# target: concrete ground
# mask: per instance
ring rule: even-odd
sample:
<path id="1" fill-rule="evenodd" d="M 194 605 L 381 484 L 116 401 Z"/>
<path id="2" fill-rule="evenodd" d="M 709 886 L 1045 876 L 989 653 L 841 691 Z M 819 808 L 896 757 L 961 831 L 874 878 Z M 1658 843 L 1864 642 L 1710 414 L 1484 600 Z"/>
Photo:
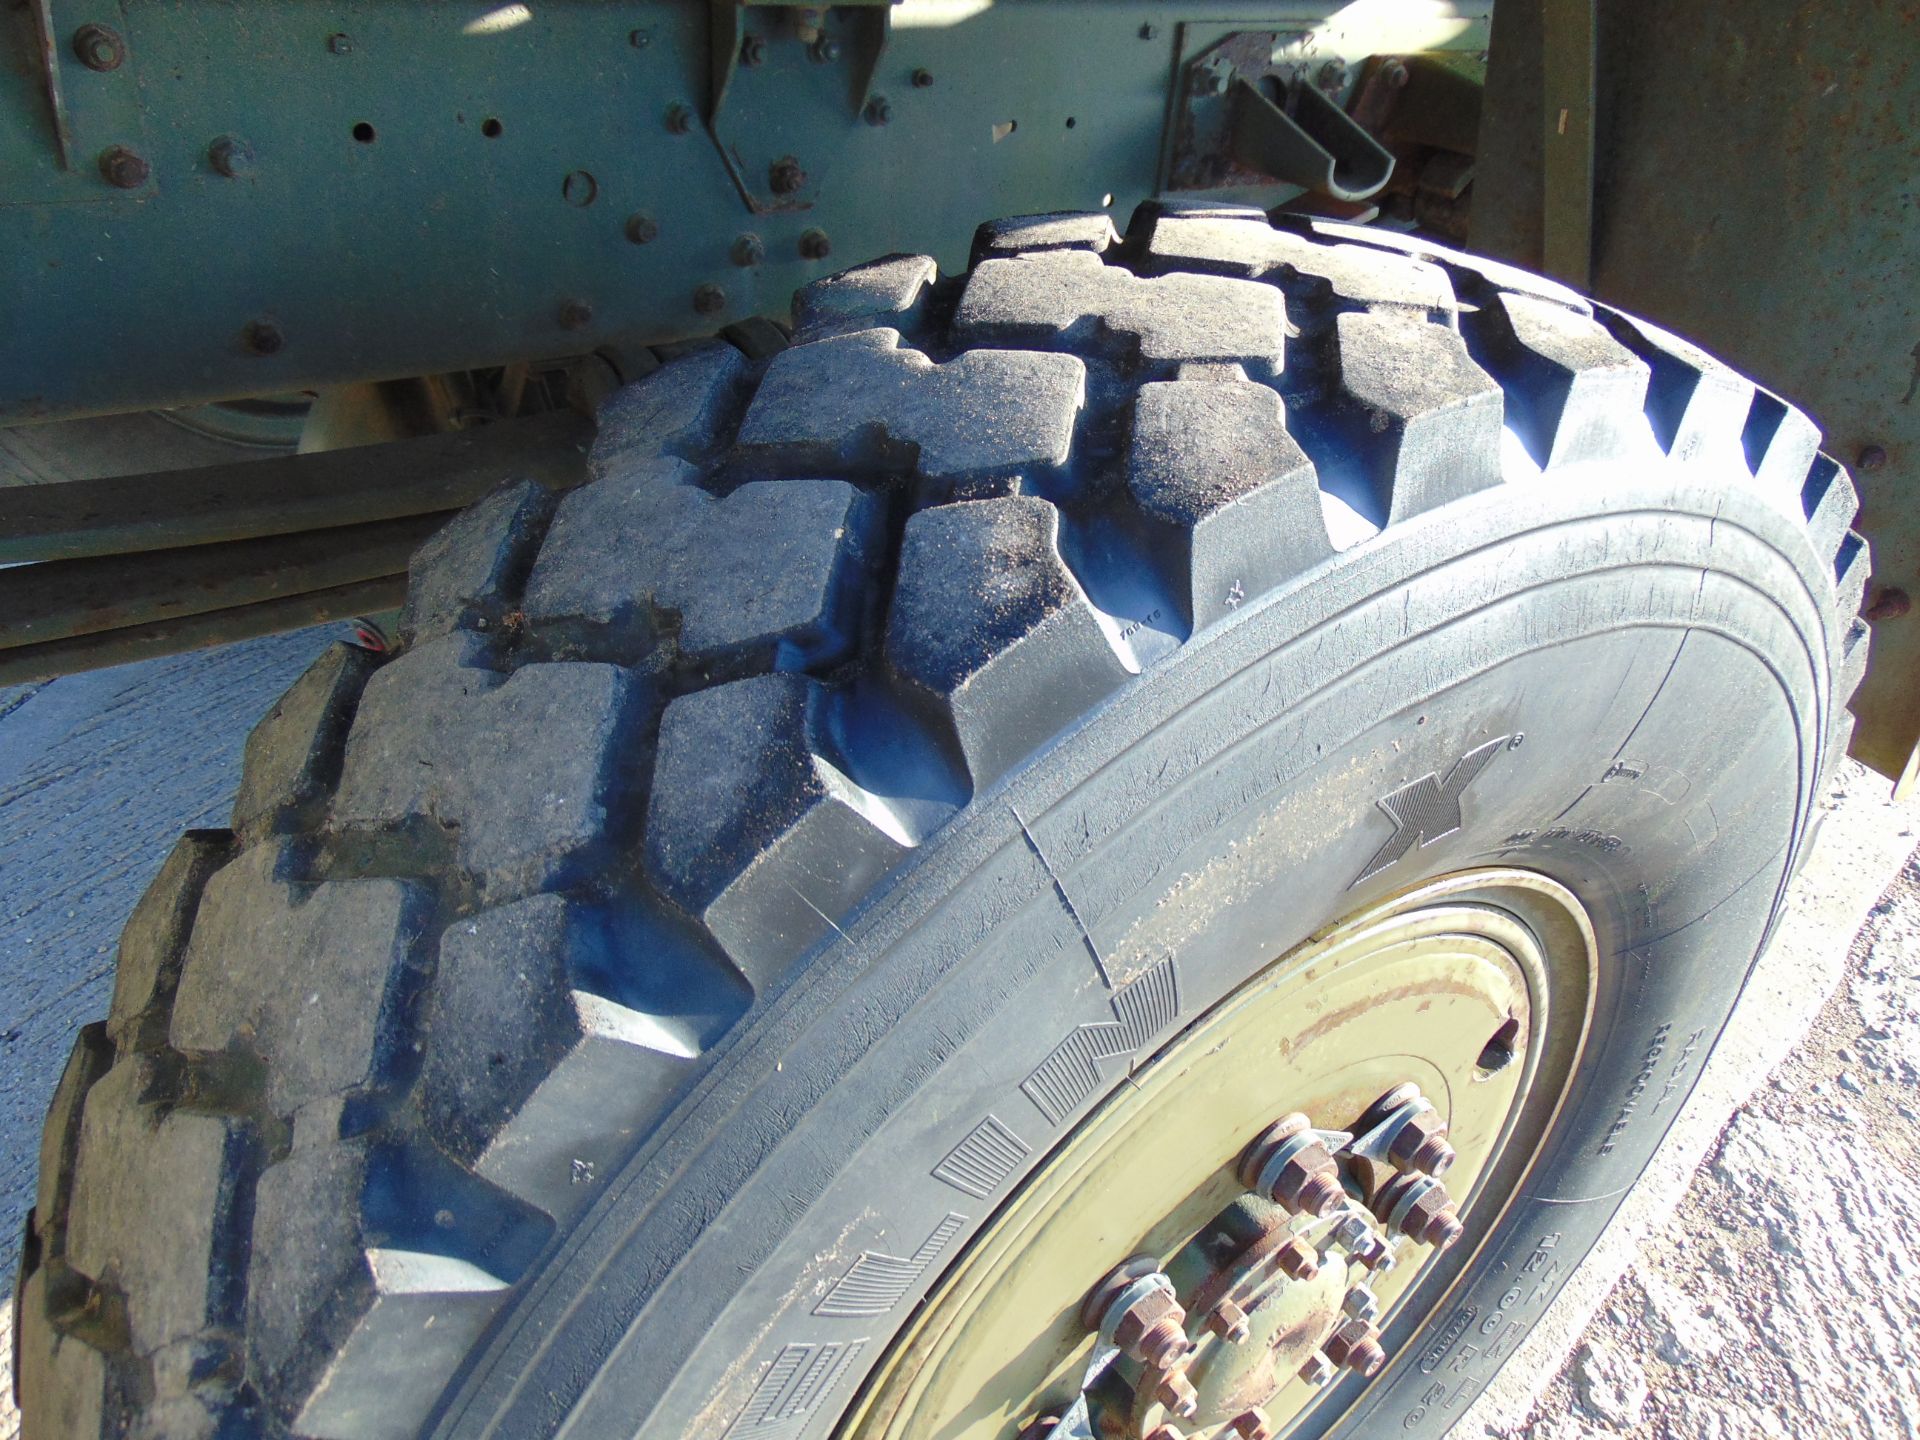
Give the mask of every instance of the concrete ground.
<path id="1" fill-rule="evenodd" d="M 1537 1440 L 1901 1436 L 1920 1430 L 1920 1290 L 1920 1021 L 1920 865 L 1902 870 L 1920 837 L 1920 810 L 1886 801 L 1887 783 L 1849 765 L 1824 801 L 1829 813 L 1783 923 L 1674 1133 L 1601 1244 L 1495 1386 L 1454 1432 L 1465 1438 L 1528 1434 Z M 340 628 L 327 627 L 0 693 L 0 1109 L 0 1273 L 11 1273 L 34 1179 L 41 1116 L 77 1026 L 106 1012 L 118 928 L 181 828 L 224 822 L 247 729 Z M 19 1433 L 10 1402 L 10 1305 L 0 1312 L 0 1440 Z"/>

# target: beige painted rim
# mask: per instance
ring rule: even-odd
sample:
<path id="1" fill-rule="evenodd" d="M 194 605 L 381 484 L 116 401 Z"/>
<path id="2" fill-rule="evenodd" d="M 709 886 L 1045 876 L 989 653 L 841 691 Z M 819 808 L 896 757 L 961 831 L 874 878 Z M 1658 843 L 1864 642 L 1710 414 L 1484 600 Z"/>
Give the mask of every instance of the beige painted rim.
<path id="1" fill-rule="evenodd" d="M 1143 1063 L 1018 1186 L 950 1268 L 876 1370 L 843 1423 L 839 1440 L 1010 1440 L 1039 1415 L 1060 1413 L 1076 1393 L 1094 1342 L 1078 1321 L 1086 1291 L 1117 1264 L 1139 1253 L 1167 1259 L 1243 1189 L 1232 1171 L 1245 1145 L 1279 1114 L 1304 1109 L 1323 1128 L 1349 1128 L 1379 1095 L 1412 1079 L 1448 1118 L 1458 1159 L 1446 1178 L 1474 1244 L 1485 1237 L 1530 1168 L 1575 1072 L 1591 1018 L 1597 946 L 1589 920 L 1571 892 L 1535 872 L 1492 868 L 1444 877 L 1368 909 L 1277 958 Z M 1427 1250 L 1402 1239 L 1399 1266 L 1373 1283 L 1389 1318 L 1417 1287 L 1420 1307 L 1437 1309 L 1445 1289 Z M 1282 1435 L 1331 1393 L 1289 1377 L 1263 1407 Z M 1487 1043 L 1510 1017 L 1521 1023 L 1510 1063 L 1483 1068 Z M 1230 1416 L 1204 1413 L 1179 1427 L 1190 1440 L 1212 1440 Z M 1134 1423 L 1143 1432 L 1164 1416 L 1143 1404 Z M 1336 1389 L 1344 1401 L 1361 1388 L 1357 1378 Z"/>

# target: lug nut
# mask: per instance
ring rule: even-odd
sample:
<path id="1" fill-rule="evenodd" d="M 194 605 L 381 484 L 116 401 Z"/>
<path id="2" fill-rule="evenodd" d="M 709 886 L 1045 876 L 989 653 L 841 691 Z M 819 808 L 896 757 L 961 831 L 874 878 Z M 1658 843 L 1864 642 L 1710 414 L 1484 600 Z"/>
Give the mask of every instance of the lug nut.
<path id="1" fill-rule="evenodd" d="M 1342 1301 L 1342 1311 L 1349 1317 L 1368 1322 L 1374 1321 L 1380 1313 L 1380 1305 L 1377 1295 L 1364 1285 L 1354 1285 L 1347 1290 Z"/>
<path id="2" fill-rule="evenodd" d="M 1293 1279 L 1306 1279 L 1318 1274 L 1321 1261 L 1319 1252 L 1313 1245 L 1296 1236 L 1290 1239 L 1275 1252 L 1275 1263 L 1282 1273 Z"/>
<path id="3" fill-rule="evenodd" d="M 1259 1136 L 1245 1151 L 1238 1170 L 1239 1178 L 1249 1189 L 1282 1205 L 1292 1213 L 1322 1216 L 1346 1202 L 1337 1160 L 1313 1131 L 1307 1115 L 1296 1112 L 1283 1117 Z"/>
<path id="4" fill-rule="evenodd" d="M 1176 1368 L 1163 1376 L 1156 1389 L 1154 1397 L 1162 1406 L 1183 1418 L 1192 1418 L 1198 1411 L 1198 1395 L 1183 1369 Z"/>
<path id="5" fill-rule="evenodd" d="M 1378 1372 L 1386 1362 L 1386 1355 L 1379 1343 L 1379 1331 L 1370 1322 L 1355 1318 L 1341 1322 L 1323 1344 L 1323 1354 L 1331 1362 L 1370 1377 Z"/>
<path id="6" fill-rule="evenodd" d="M 1433 1177 L 1413 1172 L 1403 1172 L 1381 1188 L 1373 1203 L 1374 1214 L 1392 1231 L 1396 1230 L 1419 1243 L 1444 1251 L 1459 1239 L 1464 1229 L 1444 1185 Z"/>
<path id="7" fill-rule="evenodd" d="M 88 69 L 98 72 L 109 72 L 118 68 L 125 60 L 125 45 L 121 36 L 112 28 L 96 23 L 82 24 L 75 32 L 72 41 L 74 53 Z"/>
<path id="8" fill-rule="evenodd" d="M 149 163 L 141 156 L 125 146 L 115 145 L 104 150 L 99 157 L 99 169 L 104 179 L 113 187 L 128 190 L 140 188 L 149 180 L 151 169 Z"/>
<path id="9" fill-rule="evenodd" d="M 1448 1124 L 1437 1112 L 1425 1111 L 1408 1119 L 1394 1137 L 1388 1151 L 1389 1158 L 1400 1168 L 1438 1176 L 1443 1175 L 1454 1163 L 1456 1155 L 1447 1138 Z"/>
<path id="10" fill-rule="evenodd" d="M 1335 1374 L 1335 1367 L 1323 1354 L 1316 1352 L 1300 1367 L 1299 1374 L 1300 1378 L 1310 1385 L 1316 1387 L 1323 1386 Z"/>
<path id="11" fill-rule="evenodd" d="M 1276 1433 L 1275 1427 L 1262 1410 L 1254 1407 L 1233 1418 L 1222 1433 L 1223 1439 L 1229 1435 L 1237 1440 L 1271 1440 Z"/>
<path id="12" fill-rule="evenodd" d="M 1250 1336 L 1250 1320 L 1245 1311 L 1230 1299 L 1223 1299 L 1214 1308 L 1207 1318 L 1207 1330 L 1218 1338 L 1232 1344 L 1243 1344 Z"/>

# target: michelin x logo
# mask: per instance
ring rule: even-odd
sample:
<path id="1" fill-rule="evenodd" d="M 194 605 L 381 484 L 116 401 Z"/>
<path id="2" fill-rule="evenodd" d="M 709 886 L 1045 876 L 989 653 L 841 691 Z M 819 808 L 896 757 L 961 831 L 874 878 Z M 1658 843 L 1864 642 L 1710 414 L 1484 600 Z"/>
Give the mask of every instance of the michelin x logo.
<path id="1" fill-rule="evenodd" d="M 1443 781 L 1434 771 L 1382 797 L 1376 804 L 1394 823 L 1394 831 L 1348 888 L 1356 886 L 1395 864 L 1417 845 L 1424 847 L 1457 831 L 1462 827 L 1461 795 L 1501 750 L 1516 747 L 1524 737 L 1517 733 L 1492 739 L 1465 754 L 1452 765 Z"/>

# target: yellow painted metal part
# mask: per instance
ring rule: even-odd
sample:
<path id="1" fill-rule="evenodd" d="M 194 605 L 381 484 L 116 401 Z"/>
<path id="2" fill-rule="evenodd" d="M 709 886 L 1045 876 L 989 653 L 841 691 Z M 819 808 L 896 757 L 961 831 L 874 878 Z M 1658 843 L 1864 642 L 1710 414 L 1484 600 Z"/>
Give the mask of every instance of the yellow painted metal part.
<path id="1" fill-rule="evenodd" d="M 1355 918 L 1271 963 L 1131 1075 L 1016 1191 L 943 1279 L 853 1409 L 841 1440 L 1009 1440 L 1039 1414 L 1058 1414 L 1073 1402 L 1094 1343 L 1078 1318 L 1088 1289 L 1122 1260 L 1145 1253 L 1165 1261 L 1244 1190 L 1233 1172 L 1246 1143 L 1282 1113 L 1303 1110 L 1322 1128 L 1348 1129 L 1386 1091 L 1412 1080 L 1447 1119 L 1458 1158 L 1445 1180 L 1471 1225 L 1502 1209 L 1513 1190 L 1513 1160 L 1530 1158 L 1550 1122 L 1585 1039 L 1595 959 L 1592 932 L 1571 894 L 1527 871 L 1479 871 L 1437 881 Z M 1282 1430 L 1322 1394 L 1293 1375 L 1299 1360 L 1276 1353 L 1278 1385 L 1263 1406 Z M 1396 1267 L 1372 1283 L 1387 1314 L 1418 1284 L 1430 1252 L 1402 1238 Z M 1302 1288 L 1300 1305 L 1318 1311 L 1349 1279 L 1338 1251 L 1328 1269 L 1341 1281 Z M 1209 1437 L 1232 1416 L 1218 1401 L 1182 1426 L 1189 1437 Z M 1512 1019 L 1520 1022 L 1507 1063 L 1487 1064 L 1486 1046 Z M 1331 1222 L 1296 1216 L 1292 1226 L 1309 1240 L 1322 1239 Z M 1133 1425 L 1143 1432 L 1165 1416 L 1149 1403 L 1136 1407 Z M 1285 1315 L 1273 1315 L 1260 1333 L 1285 1331 Z M 1189 1317 L 1189 1334 L 1198 1334 L 1205 1316 Z"/>

